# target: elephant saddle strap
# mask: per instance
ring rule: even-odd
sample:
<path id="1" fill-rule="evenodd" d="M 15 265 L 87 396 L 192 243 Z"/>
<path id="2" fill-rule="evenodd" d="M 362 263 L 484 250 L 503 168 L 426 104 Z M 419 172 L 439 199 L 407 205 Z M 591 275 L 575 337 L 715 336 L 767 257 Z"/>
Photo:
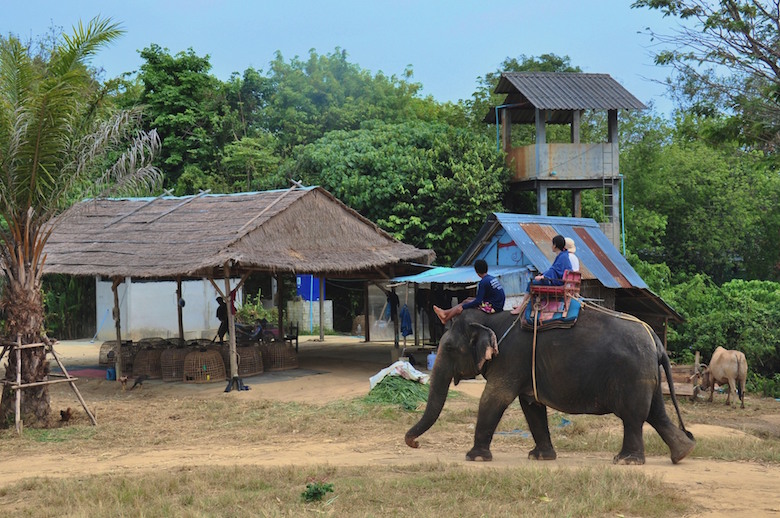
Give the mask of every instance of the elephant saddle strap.
<path id="1" fill-rule="evenodd" d="M 574 326 L 578 318 L 581 307 L 581 301 L 573 297 L 567 296 L 563 299 L 548 297 L 544 295 L 535 295 L 526 308 L 521 321 L 521 328 L 528 330 L 532 330 L 536 329 L 539 331 L 556 328 L 570 328 Z"/>

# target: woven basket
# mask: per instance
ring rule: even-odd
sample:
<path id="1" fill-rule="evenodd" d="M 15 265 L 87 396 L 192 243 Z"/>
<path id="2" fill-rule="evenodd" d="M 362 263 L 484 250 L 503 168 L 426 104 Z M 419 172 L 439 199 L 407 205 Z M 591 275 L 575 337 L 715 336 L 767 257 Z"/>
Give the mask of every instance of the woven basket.
<path id="1" fill-rule="evenodd" d="M 138 345 L 139 349 L 164 349 L 170 346 L 171 344 L 168 340 L 160 337 L 153 337 L 149 338 L 143 338 L 138 341 Z"/>
<path id="2" fill-rule="evenodd" d="M 135 344 L 131 341 L 122 341 L 121 350 L 121 367 L 123 373 L 132 373 L 133 361 L 137 348 Z M 115 350 L 116 348 L 116 340 L 106 341 L 101 345 L 99 355 L 99 364 L 107 366 L 115 366 L 116 360 Z"/>
<path id="3" fill-rule="evenodd" d="M 285 342 L 275 341 L 267 345 L 261 347 L 262 361 L 265 371 L 278 371 L 299 368 L 297 353 L 294 347 L 289 345 Z"/>
<path id="4" fill-rule="evenodd" d="M 238 376 L 250 376 L 262 373 L 264 370 L 261 351 L 259 345 L 237 345 L 236 350 L 238 366 Z M 230 358 L 229 345 L 226 344 L 219 349 L 226 369 L 228 372 L 230 368 Z"/>
<path id="5" fill-rule="evenodd" d="M 170 348 L 162 351 L 160 360 L 161 366 L 161 376 L 164 381 L 183 381 L 184 377 L 184 363 L 185 357 L 194 349 L 184 347 L 180 348 Z"/>
<path id="6" fill-rule="evenodd" d="M 133 361 L 133 376 L 136 377 L 142 375 L 146 375 L 150 379 L 159 379 L 162 377 L 161 364 L 161 355 L 163 351 L 162 349 L 150 348 L 140 349 L 136 354 Z"/>
<path id="7" fill-rule="evenodd" d="M 183 382 L 188 383 L 206 383 L 226 380 L 226 375 L 225 366 L 220 353 L 215 350 L 209 350 L 203 351 L 198 350 L 189 352 L 184 360 Z"/>

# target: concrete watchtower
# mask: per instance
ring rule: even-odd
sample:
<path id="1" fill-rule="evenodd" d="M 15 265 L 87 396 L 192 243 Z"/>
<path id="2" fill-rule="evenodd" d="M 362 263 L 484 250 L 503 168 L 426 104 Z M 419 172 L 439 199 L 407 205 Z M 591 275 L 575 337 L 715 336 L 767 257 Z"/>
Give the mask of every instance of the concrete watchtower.
<path id="1" fill-rule="evenodd" d="M 586 189 L 602 189 L 605 213 L 609 221 L 600 224 L 603 232 L 620 251 L 620 181 L 618 135 L 618 109 L 641 110 L 647 107 L 607 74 L 595 74 L 560 72 L 510 72 L 502 75 L 494 92 L 507 95 L 503 104 L 495 107 L 486 116 L 484 122 L 500 124 L 499 139 L 510 167 L 514 172 L 512 188 L 521 191 L 535 191 L 537 196 L 537 213 L 546 217 L 548 208 L 547 193 L 553 189 L 572 191 L 572 216 L 581 217 L 581 190 Z M 585 110 L 606 110 L 608 123 L 606 142 L 596 143 L 584 143 L 580 141 L 580 120 Z M 535 145 L 513 147 L 511 136 L 513 124 L 535 124 Z M 547 143 L 546 129 L 549 124 L 570 125 L 570 143 Z"/>

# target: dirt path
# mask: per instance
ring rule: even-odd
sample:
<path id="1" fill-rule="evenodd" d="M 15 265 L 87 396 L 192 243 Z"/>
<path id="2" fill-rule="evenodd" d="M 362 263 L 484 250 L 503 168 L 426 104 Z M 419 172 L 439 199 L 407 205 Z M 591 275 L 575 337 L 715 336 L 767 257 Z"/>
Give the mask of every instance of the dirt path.
<path id="1" fill-rule="evenodd" d="M 297 437 L 290 437 L 291 447 L 282 449 L 278 444 L 242 444 L 240 448 L 228 443 L 210 444 L 208 449 L 186 442 L 173 448 L 153 448 L 119 456 L 106 452 L 85 452 L 72 455 L 26 455 L 22 458 L 4 459 L 0 475 L 0 488 L 34 472 L 42 476 L 69 477 L 120 471 L 138 473 L 195 465 L 246 465 L 269 466 L 331 464 L 340 466 L 367 465 L 400 465 L 424 462 L 458 463 L 473 469 L 497 469 L 524 466 L 542 466 L 548 469 L 592 468 L 596 470 L 611 466 L 611 455 L 593 455 L 577 453 L 560 453 L 557 461 L 546 463 L 531 462 L 525 456 L 525 450 L 503 443 L 494 449 L 494 461 L 490 463 L 469 463 L 464 460 L 465 451 L 454 451 L 451 444 L 432 435 L 421 437 L 421 448 L 413 451 L 404 444 L 402 438 L 394 436 L 367 437 L 354 440 L 310 441 Z M 618 469 L 637 470 L 656 476 L 690 497 L 701 511 L 693 516 L 719 517 L 780 515 L 780 465 L 765 465 L 749 462 L 726 462 L 688 458 L 674 466 L 667 457 L 648 457 L 645 466 L 619 466 Z M 144 389 L 185 397 L 194 393 L 200 397 L 239 398 L 243 400 L 295 401 L 320 404 L 344 398 L 358 397 L 367 393 L 369 376 L 378 371 L 377 365 L 390 363 L 383 360 L 385 348 L 376 359 L 370 355 L 357 357 L 345 346 L 342 358 L 337 354 L 326 357 L 314 353 L 301 356 L 301 369 L 271 376 L 271 373 L 250 379 L 251 390 L 225 394 L 223 384 L 191 385 L 157 382 Z M 91 359 L 95 348 L 59 346 L 58 351 L 68 364 L 81 364 Z M 744 433 L 731 428 L 708 425 L 691 425 L 693 435 L 717 437 Z M 478 398 L 484 385 L 479 382 L 464 382 L 456 389 Z M 780 427 L 780 405 L 777 421 Z"/>

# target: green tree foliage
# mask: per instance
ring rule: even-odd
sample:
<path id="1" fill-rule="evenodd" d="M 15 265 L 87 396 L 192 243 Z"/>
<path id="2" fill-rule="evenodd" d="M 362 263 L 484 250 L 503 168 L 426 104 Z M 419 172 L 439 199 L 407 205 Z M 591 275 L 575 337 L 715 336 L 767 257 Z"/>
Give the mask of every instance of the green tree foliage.
<path id="1" fill-rule="evenodd" d="M 277 174 L 279 169 L 280 159 L 274 152 L 276 145 L 276 139 L 269 133 L 259 133 L 254 137 L 245 137 L 230 143 L 225 146 L 222 162 L 222 168 L 231 191 L 246 191 L 265 190 L 284 185 L 284 178 Z"/>
<path id="2" fill-rule="evenodd" d="M 669 349 L 678 354 L 688 351 L 701 351 L 705 364 L 709 359 L 717 346 L 744 351 L 751 371 L 769 377 L 780 371 L 780 284 L 768 281 L 756 281 L 732 280 L 718 287 L 704 275 L 695 275 L 686 281 L 671 287 L 663 293 L 667 301 L 673 304 L 686 318 L 686 322 L 669 336 Z"/>
<path id="3" fill-rule="evenodd" d="M 671 33 L 663 34 L 648 28 L 648 33 L 660 49 L 656 57 L 657 64 L 673 66 L 674 76 L 669 79 L 669 84 L 678 95 L 678 100 L 698 114 L 709 115 L 727 111 L 733 118 L 732 135 L 775 155 L 780 140 L 777 131 L 780 124 L 780 56 L 776 42 L 780 39 L 780 11 L 775 1 L 756 0 L 640 0 L 633 3 L 632 7 L 658 10 L 666 16 L 677 18 L 681 22 Z"/>
<path id="4" fill-rule="evenodd" d="M 192 193 L 194 189 L 221 185 L 219 179 L 202 177 L 215 176 L 218 168 L 219 152 L 222 143 L 224 115 L 228 108 L 221 82 L 208 73 L 211 67 L 208 56 L 199 58 L 192 49 L 173 56 L 166 50 L 154 44 L 140 52 L 145 61 L 141 67 L 139 78 L 143 86 L 143 92 L 137 101 L 146 106 L 149 116 L 146 126 L 157 130 L 162 140 L 162 146 L 157 163 L 165 173 L 165 187 L 174 188 L 176 194 Z"/>
<path id="5" fill-rule="evenodd" d="M 780 221 L 776 210 L 780 188 L 780 179 L 774 171 L 767 169 L 761 153 L 747 153 L 735 143 L 721 143 L 716 148 L 696 137 L 707 130 L 711 120 L 688 115 L 677 118 L 675 131 L 665 135 L 664 126 L 651 118 L 633 122 L 647 128 L 640 139 L 638 129 L 621 154 L 621 168 L 626 176 L 626 216 L 629 246 L 641 259 L 655 263 L 666 263 L 674 273 L 684 276 L 699 272 L 707 274 L 719 284 L 736 277 L 768 279 L 778 278 L 775 266 L 780 260 L 780 253 L 776 244 Z"/>
<path id="6" fill-rule="evenodd" d="M 491 211 L 501 211 L 501 200 L 506 188 L 509 173 L 504 165 L 502 156 L 495 150 L 493 143 L 468 131 L 441 124 L 418 122 L 395 124 L 373 122 L 364 124 L 360 130 L 331 132 L 316 142 L 304 148 L 292 166 L 292 170 L 306 183 L 321 185 L 345 203 L 405 243 L 436 250 L 439 264 L 452 264 L 468 245 Z"/>
<path id="7" fill-rule="evenodd" d="M 433 99 L 422 99 L 418 96 L 421 85 L 408 81 L 412 70 L 408 70 L 405 78 L 389 77 L 380 72 L 375 75 L 347 61 L 347 52 L 338 48 L 332 53 L 318 56 L 313 49 L 305 61 L 296 57 L 287 63 L 279 52 L 271 63 L 268 78 L 270 87 L 263 113 L 263 127 L 277 138 L 282 157 L 290 156 L 295 147 L 313 142 L 330 131 L 339 130 L 357 130 L 365 120 L 382 120 L 386 122 L 401 122 L 411 120 L 435 120 L 441 117 L 453 117 L 452 106 L 440 112 Z"/>
<path id="8" fill-rule="evenodd" d="M 159 170 L 149 164 L 159 144 L 156 133 L 137 133 L 139 113 L 135 111 L 114 111 L 104 105 L 105 91 L 93 78 L 86 64 L 95 53 L 122 33 L 119 27 L 108 19 L 95 18 L 85 26 L 80 24 L 54 44 L 49 52 L 37 53 L 15 37 L 0 38 L 0 216 L 4 223 L 0 228 L 0 247 L 5 283 L 0 305 L 5 313 L 6 323 L 5 336 L 20 337 L 23 343 L 39 342 L 45 337 L 41 285 L 44 248 L 51 231 L 50 219 L 61 210 L 73 189 L 81 185 L 135 186 L 158 182 Z M 26 425 L 46 424 L 50 411 L 47 385 L 22 391 L 22 416 Z M 21 354 L 21 371 L 23 382 L 40 382 L 47 374 L 44 348 L 27 348 Z M 5 384 L 0 405 L 0 427 L 14 421 L 14 392 Z M 6 371 L 6 380 L 14 380 L 17 369 L 17 356 L 11 355 Z"/>

